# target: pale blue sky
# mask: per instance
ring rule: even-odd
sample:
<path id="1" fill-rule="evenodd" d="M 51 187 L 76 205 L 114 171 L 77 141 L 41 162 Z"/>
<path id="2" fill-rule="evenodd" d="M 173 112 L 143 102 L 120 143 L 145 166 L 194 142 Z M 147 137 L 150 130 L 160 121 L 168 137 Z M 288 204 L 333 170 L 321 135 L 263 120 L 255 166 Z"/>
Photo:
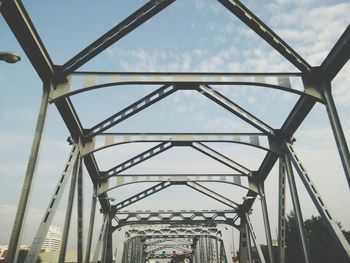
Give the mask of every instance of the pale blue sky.
<path id="1" fill-rule="evenodd" d="M 229 72 L 252 71 L 298 71 L 294 67 L 217 2 L 212 0 L 177 0 L 175 3 L 82 67 L 81 70 L 124 71 L 200 71 Z M 0 243 L 7 243 L 9 236 L 30 149 L 41 92 L 41 83 L 2 17 L 0 21 L 0 51 L 18 51 L 22 56 L 22 62 L 13 65 L 1 63 L 0 85 L 2 93 L 0 100 L 0 143 L 0 175 L 3 181 L 0 196 Z M 24 1 L 25 6 L 55 64 L 62 64 L 146 1 L 68 1 Z M 319 65 L 350 22 L 350 5 L 349 1 L 283 0 L 259 1 L 242 1 L 312 65 Z M 178 92 L 111 130 L 125 132 L 211 132 L 256 131 L 251 126 L 245 124 L 198 93 Z M 317 105 L 296 134 L 297 141 L 295 146 L 336 220 L 341 221 L 346 228 L 350 229 L 349 194 L 323 104 Z M 56 109 L 51 106 L 29 213 L 30 217 L 26 226 L 24 243 L 30 242 L 49 200 L 69 150 L 66 140 L 68 133 Z M 233 100 L 243 106 L 275 128 L 279 127 L 297 99 L 295 95 L 285 95 L 278 91 L 243 87 L 224 87 L 219 90 Z M 151 88 L 133 86 L 128 88 L 112 88 L 90 92 L 72 98 L 82 121 L 87 129 L 101 118 L 106 117 L 148 93 Z M 174 149 L 132 170 L 139 171 L 181 172 L 188 167 L 191 171 L 204 172 L 208 170 L 228 171 L 190 149 Z M 147 207 L 154 208 L 191 208 L 189 204 L 171 202 L 173 195 L 193 197 L 192 207 L 199 207 L 203 202 L 201 196 L 186 189 L 175 187 L 134 205 L 131 209 Z M 350 140 L 349 102 L 350 66 L 348 62 L 334 82 L 334 94 L 343 123 L 346 136 Z M 102 166 L 109 167 L 134 155 L 146 145 L 112 149 L 96 155 Z M 261 159 L 263 155 L 246 147 L 214 145 L 218 149 L 254 169 L 256 165 L 255 159 Z M 273 229 L 277 226 L 277 179 L 275 168 L 267 182 L 267 193 Z M 302 205 L 305 210 L 305 219 L 316 212 L 301 186 Z M 111 193 L 120 200 L 143 188 L 134 186 Z M 258 236 L 262 240 L 262 231 L 259 223 L 260 207 L 256 204 L 253 209 L 258 213 L 253 218 L 258 230 Z M 213 186 L 237 199 L 236 188 Z M 86 203 L 90 204 L 90 180 L 85 178 Z M 62 225 L 63 205 L 55 224 Z M 84 213 L 89 213 L 87 205 Z M 216 203 L 211 203 L 212 209 Z"/>

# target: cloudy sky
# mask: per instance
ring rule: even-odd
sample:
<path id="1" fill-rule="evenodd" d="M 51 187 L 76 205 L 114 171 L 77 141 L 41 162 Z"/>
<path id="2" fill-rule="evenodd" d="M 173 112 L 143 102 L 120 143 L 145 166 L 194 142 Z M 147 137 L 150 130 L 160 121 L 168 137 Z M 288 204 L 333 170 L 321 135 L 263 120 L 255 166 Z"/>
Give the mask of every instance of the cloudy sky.
<path id="1" fill-rule="evenodd" d="M 295 68 L 220 4 L 213 0 L 177 0 L 176 2 L 83 66 L 81 70 L 118 71 L 235 72 L 298 72 Z M 13 65 L 1 63 L 0 85 L 2 92 L 0 99 L 0 143 L 0 175 L 2 179 L 2 189 L 0 193 L 0 243 L 7 245 L 14 217 L 29 153 L 41 94 L 41 83 L 7 25 L 1 16 L 0 21 L 0 51 L 18 51 L 22 56 L 22 62 Z M 79 1 L 40 1 L 24 1 L 25 6 L 55 64 L 62 64 L 142 5 L 145 1 Z M 248 7 L 312 65 L 316 66 L 321 63 L 350 22 L 350 5 L 349 1 L 323 0 L 274 0 L 264 1 L 250 0 L 242 2 Z M 111 131 L 126 132 L 255 132 L 256 130 L 195 91 L 179 91 L 117 126 Z M 297 132 L 295 147 L 334 217 L 350 230 L 350 202 L 349 189 L 343 173 L 324 106 L 318 103 Z M 30 207 L 22 243 L 29 244 L 42 217 L 60 174 L 70 148 L 66 141 L 69 134 L 55 107 L 51 106 L 32 195 Z M 274 128 L 279 128 L 297 100 L 297 96 L 270 89 L 245 87 L 216 87 L 219 91 L 263 120 Z M 90 127 L 157 88 L 132 86 L 125 88 L 112 88 L 93 91 L 72 97 L 73 102 L 85 128 Z M 130 172 L 190 173 L 229 173 L 229 170 L 192 149 L 174 148 L 130 170 Z M 223 206 L 187 188 L 174 186 L 133 206 L 129 209 L 158 209 L 223 208 Z M 350 141 L 349 101 L 350 67 L 349 62 L 333 81 L 333 91 L 346 136 Z M 215 144 L 211 146 L 252 169 L 257 169 L 264 155 L 262 151 L 241 146 Z M 109 149 L 95 155 L 102 169 L 107 169 L 150 147 L 150 145 L 128 145 Z M 268 178 L 266 188 L 272 229 L 277 228 L 277 166 Z M 298 184 L 305 218 L 318 214 L 298 179 Z M 112 191 L 112 195 L 120 201 L 146 187 L 134 185 Z M 209 185 L 214 189 L 240 202 L 242 190 L 229 186 Z M 255 202 L 253 220 L 260 241 L 264 243 L 261 218 L 260 205 Z M 85 184 L 85 212 L 88 216 L 91 194 L 90 180 L 86 175 Z M 61 205 L 54 223 L 62 227 L 65 206 Z M 173 196 L 179 196 L 178 200 L 174 201 Z M 291 209 L 290 197 L 287 205 Z"/>

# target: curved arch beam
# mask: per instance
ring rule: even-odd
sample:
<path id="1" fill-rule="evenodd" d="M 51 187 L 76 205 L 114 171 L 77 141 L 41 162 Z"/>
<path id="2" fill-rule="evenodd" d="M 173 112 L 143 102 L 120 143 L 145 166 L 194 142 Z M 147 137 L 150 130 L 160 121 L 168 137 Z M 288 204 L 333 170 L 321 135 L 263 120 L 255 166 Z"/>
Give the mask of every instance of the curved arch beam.
<path id="1" fill-rule="evenodd" d="M 189 142 L 197 142 L 204 143 L 208 142 L 221 143 L 235 143 L 242 144 L 258 148 L 267 151 L 275 152 L 276 151 L 275 147 L 270 146 L 268 137 L 262 133 L 108 133 L 102 134 L 93 137 L 91 141 L 88 141 L 81 145 L 81 155 L 85 156 L 109 147 L 130 143 L 150 143 L 159 142 L 157 143 L 174 142 L 182 143 Z"/>
<path id="2" fill-rule="evenodd" d="M 259 194 L 259 189 L 255 179 L 254 178 L 236 174 L 236 175 L 221 174 L 199 175 L 201 174 L 184 175 L 180 174 L 176 175 L 137 175 L 121 175 L 116 177 L 116 185 L 110 185 L 111 178 L 108 179 L 99 183 L 97 189 L 97 196 L 123 186 L 139 183 L 151 183 L 168 182 L 176 184 L 185 184 L 189 182 L 201 182 L 224 183 L 236 186 Z"/>
<path id="3" fill-rule="evenodd" d="M 97 89 L 105 88 L 113 86 L 130 85 L 170 85 L 194 83 L 198 85 L 240 85 L 270 88 L 293 93 L 300 95 L 307 94 L 314 97 L 318 100 L 322 100 L 322 98 L 313 94 L 308 94 L 307 89 L 303 84 L 301 88 L 293 83 L 300 81 L 302 74 L 298 73 L 138 73 L 130 72 L 126 73 L 100 72 L 78 72 L 68 76 L 68 81 L 57 85 L 51 92 L 50 97 L 50 102 L 54 102 L 63 98 Z M 75 80 L 83 84 L 74 85 Z"/>

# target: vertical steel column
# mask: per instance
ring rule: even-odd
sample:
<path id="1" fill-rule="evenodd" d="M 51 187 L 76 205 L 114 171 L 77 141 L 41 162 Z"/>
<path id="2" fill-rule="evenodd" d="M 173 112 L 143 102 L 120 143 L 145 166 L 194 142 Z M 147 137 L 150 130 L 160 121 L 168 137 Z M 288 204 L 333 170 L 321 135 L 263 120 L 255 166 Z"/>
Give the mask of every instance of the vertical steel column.
<path id="1" fill-rule="evenodd" d="M 85 263 L 89 263 L 90 262 L 91 250 L 92 241 L 94 224 L 96 209 L 96 200 L 95 189 L 92 195 L 92 200 L 91 207 L 90 218 L 88 234 L 87 241 L 85 257 Z"/>
<path id="2" fill-rule="evenodd" d="M 83 263 L 83 177 L 82 166 L 83 160 L 81 159 L 78 172 L 77 181 L 77 263 Z"/>
<path id="3" fill-rule="evenodd" d="M 199 238 L 200 250 L 199 249 L 200 254 L 201 262 L 205 262 L 205 258 L 204 247 L 203 240 L 203 236 L 202 236 Z"/>
<path id="4" fill-rule="evenodd" d="M 249 217 L 246 213 L 245 215 L 247 224 L 246 222 L 246 224 L 248 227 L 248 233 L 250 234 L 249 237 L 251 237 L 253 241 L 254 245 L 261 263 L 265 263 L 266 262 L 260 246 L 257 241 L 256 235 Z"/>
<path id="5" fill-rule="evenodd" d="M 303 250 L 305 262 L 307 263 L 311 262 L 308 244 L 304 227 L 304 222 L 301 209 L 297 190 L 294 176 L 290 161 L 290 160 L 287 155 L 286 157 L 285 155 L 285 162 L 287 170 L 287 174 L 289 185 L 291 195 L 295 214 L 296 216 L 298 227 L 299 234 Z"/>
<path id="6" fill-rule="evenodd" d="M 78 155 L 76 162 L 74 166 L 72 175 L 71 180 L 70 188 L 67 205 L 65 219 L 64 227 L 62 236 L 62 240 L 61 247 L 59 255 L 58 263 L 64 263 L 65 261 L 66 250 L 69 232 L 71 217 L 74 200 L 74 195 L 75 191 L 78 172 L 80 170 L 81 160 L 80 156 Z"/>
<path id="7" fill-rule="evenodd" d="M 103 242 L 103 239 L 105 235 L 107 222 L 107 218 L 105 214 L 103 220 L 103 221 L 99 235 L 98 240 L 96 245 L 93 259 L 93 263 L 98 263 L 100 255 L 101 250 L 101 246 Z"/>
<path id="8" fill-rule="evenodd" d="M 43 132 L 45 125 L 47 116 L 48 102 L 50 90 L 51 83 L 46 81 L 43 85 L 43 92 L 34 135 L 30 154 L 25 175 L 24 181 L 22 187 L 21 195 L 18 203 L 17 210 L 9 243 L 7 262 L 10 263 L 17 262 L 19 244 L 21 240 L 21 236 L 22 232 L 23 224 L 25 220 L 27 209 L 29 205 L 31 188 L 36 168 L 37 161 L 42 139 Z"/>
<path id="9" fill-rule="evenodd" d="M 350 189 L 350 155 L 347 143 L 344 134 L 339 117 L 337 111 L 333 98 L 331 91 L 331 85 L 329 81 L 323 84 L 324 95 L 326 102 L 326 107 L 329 119 L 337 146 L 338 150 L 346 177 Z"/>
<path id="10" fill-rule="evenodd" d="M 279 220 L 278 225 L 278 234 L 279 262 L 281 263 L 285 263 L 285 251 L 286 247 L 285 242 L 286 242 L 285 238 L 286 230 L 286 214 L 285 216 L 286 211 L 285 207 L 286 197 L 286 172 L 285 159 L 281 157 L 279 160 L 279 206 L 278 211 L 279 209 L 278 220 Z"/>
<path id="11" fill-rule="evenodd" d="M 249 229 L 247 225 L 246 218 L 241 217 L 240 237 L 240 255 L 239 262 L 244 263 L 252 263 L 251 248 L 250 237 L 249 233 Z"/>
<path id="12" fill-rule="evenodd" d="M 300 160 L 297 156 L 291 144 L 287 143 L 286 145 L 287 153 L 300 177 L 313 202 L 320 214 L 324 221 L 326 225 L 329 229 L 335 240 L 344 253 L 344 257 L 350 258 L 350 246 L 340 228 L 337 222 L 333 219 L 329 210 L 326 206 L 324 201 L 323 201 L 321 196 L 318 192 L 314 184 L 311 180 L 306 170 Z"/>
<path id="13" fill-rule="evenodd" d="M 36 233 L 24 262 L 25 263 L 36 263 L 42 246 L 47 235 L 47 233 L 53 220 L 54 216 L 56 212 L 65 189 L 67 183 L 70 176 L 77 157 L 79 151 L 77 145 L 73 145 L 71 152 L 68 156 L 68 160 L 64 166 L 63 170 L 48 204 L 48 206 L 44 214 L 41 222 Z"/>
<path id="14" fill-rule="evenodd" d="M 107 219 L 106 226 L 105 235 L 103 239 L 102 259 L 101 262 L 104 263 L 111 263 L 113 258 L 112 243 L 112 218 L 110 214 L 109 213 L 106 215 Z"/>
<path id="15" fill-rule="evenodd" d="M 269 255 L 270 261 L 272 263 L 274 263 L 274 257 L 272 245 L 272 241 L 270 225 L 269 221 L 267 205 L 265 193 L 264 189 L 264 185 L 263 184 L 260 186 L 261 196 L 261 203 L 263 216 L 264 222 L 265 232 L 266 236 L 266 240 L 268 248 Z"/>

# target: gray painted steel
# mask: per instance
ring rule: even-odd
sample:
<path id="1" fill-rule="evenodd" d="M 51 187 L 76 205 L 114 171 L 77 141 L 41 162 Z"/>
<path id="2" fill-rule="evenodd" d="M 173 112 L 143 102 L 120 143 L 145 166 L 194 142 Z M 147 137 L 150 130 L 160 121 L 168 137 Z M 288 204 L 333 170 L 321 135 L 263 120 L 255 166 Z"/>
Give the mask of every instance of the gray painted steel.
<path id="1" fill-rule="evenodd" d="M 171 4 L 174 0 L 151 0 L 61 66 L 55 66 L 21 1 L 2 1 L 1 12 L 36 71 L 44 84 L 44 92 L 21 196 L 10 240 L 8 262 L 15 262 L 26 212 L 46 115 L 47 103 L 50 96 L 50 102 L 54 103 L 67 127 L 74 142 L 78 142 L 84 157 L 84 162 L 105 217 L 109 217 L 109 213 L 118 211 L 109 201 L 107 191 L 119 186 L 129 184 L 128 179 L 139 182 L 160 182 L 159 188 L 148 189 L 122 202 L 119 209 L 146 197 L 173 184 L 189 186 L 206 195 L 228 205 L 241 213 L 248 213 L 254 203 L 257 196 L 261 195 L 262 207 L 270 257 L 272 262 L 271 236 L 264 189 L 261 187 L 279 158 L 285 154 L 285 150 L 302 180 L 312 200 L 346 256 L 350 259 L 350 248 L 336 222 L 331 216 L 305 169 L 296 155 L 290 143 L 296 131 L 316 103 L 325 103 L 346 176 L 350 187 L 350 155 L 332 96 L 330 83 L 350 58 L 350 29 L 349 25 L 320 67 L 312 67 L 296 52 L 251 11 L 238 0 L 217 0 L 296 67 L 302 73 L 216 73 L 98 72 L 75 72 L 84 64 Z M 189 134 L 124 134 L 122 139 L 115 134 L 103 134 L 105 131 L 176 91 L 196 90 L 234 114 L 263 133 L 251 135 Z M 121 173 L 173 146 L 190 146 L 240 173 L 232 176 L 232 182 L 227 179 L 230 175 L 167 175 L 172 179 L 166 183 L 162 175 L 128 175 Z M 297 94 L 299 99 L 281 127 L 272 127 L 213 89 L 210 85 L 245 85 L 276 89 Z M 157 90 L 132 104 L 119 112 L 89 128 L 83 126 L 70 98 L 86 91 L 112 86 L 126 86 L 135 84 L 161 86 Z M 158 146 L 106 171 L 100 171 L 94 152 L 117 144 L 136 142 L 152 142 L 160 142 Z M 260 148 L 267 151 L 258 171 L 253 171 L 202 143 L 220 141 L 239 143 Z M 248 189 L 247 197 L 241 205 L 199 184 L 206 180 L 210 182 L 228 182 Z M 201 237 L 196 244 L 199 248 L 193 253 L 195 262 L 207 261 L 214 250 L 218 261 L 218 254 L 229 256 L 227 244 L 218 242 L 214 244 L 206 237 Z M 99 237 L 94 262 L 98 259 L 104 237 L 103 261 L 112 261 L 111 239 L 112 225 L 110 219 L 105 221 Z M 285 169 L 291 170 L 288 163 L 280 165 L 279 224 L 285 222 Z M 248 219 L 238 217 L 241 221 L 241 247 L 248 261 L 252 261 L 250 247 L 247 251 L 242 245 L 242 239 L 247 238 L 246 243 L 250 243 L 250 235 L 255 236 Z M 298 206 L 297 190 L 289 172 L 289 177 L 293 202 L 298 215 L 299 228 L 302 224 L 301 210 Z M 284 255 L 283 234 L 284 228 L 280 225 L 280 258 L 282 263 Z M 70 85 L 73 78 L 84 78 L 84 85 L 75 89 Z M 91 215 L 87 251 L 91 245 L 94 216 Z M 64 239 L 68 236 L 70 213 L 68 208 L 64 233 Z M 141 252 L 134 240 L 131 246 L 125 249 L 129 254 L 133 251 Z M 82 261 L 81 231 L 78 232 L 79 261 Z M 107 177 L 116 176 L 118 185 L 109 187 Z M 291 83 L 293 79 L 301 79 L 303 84 L 298 88 Z M 74 196 L 70 195 L 67 208 L 71 207 Z M 100 82 L 99 76 L 107 76 L 108 81 Z M 106 139 L 103 145 L 97 143 L 100 137 Z M 95 202 L 93 198 L 91 214 L 95 211 Z M 74 190 L 75 179 L 71 186 L 71 194 Z M 80 209 L 78 221 L 81 223 L 82 218 Z M 41 240 L 45 231 L 39 231 Z M 140 255 L 135 262 L 143 261 Z M 242 180 L 247 179 L 245 183 L 237 182 Z M 261 139 L 265 140 L 265 144 L 261 144 Z"/>

